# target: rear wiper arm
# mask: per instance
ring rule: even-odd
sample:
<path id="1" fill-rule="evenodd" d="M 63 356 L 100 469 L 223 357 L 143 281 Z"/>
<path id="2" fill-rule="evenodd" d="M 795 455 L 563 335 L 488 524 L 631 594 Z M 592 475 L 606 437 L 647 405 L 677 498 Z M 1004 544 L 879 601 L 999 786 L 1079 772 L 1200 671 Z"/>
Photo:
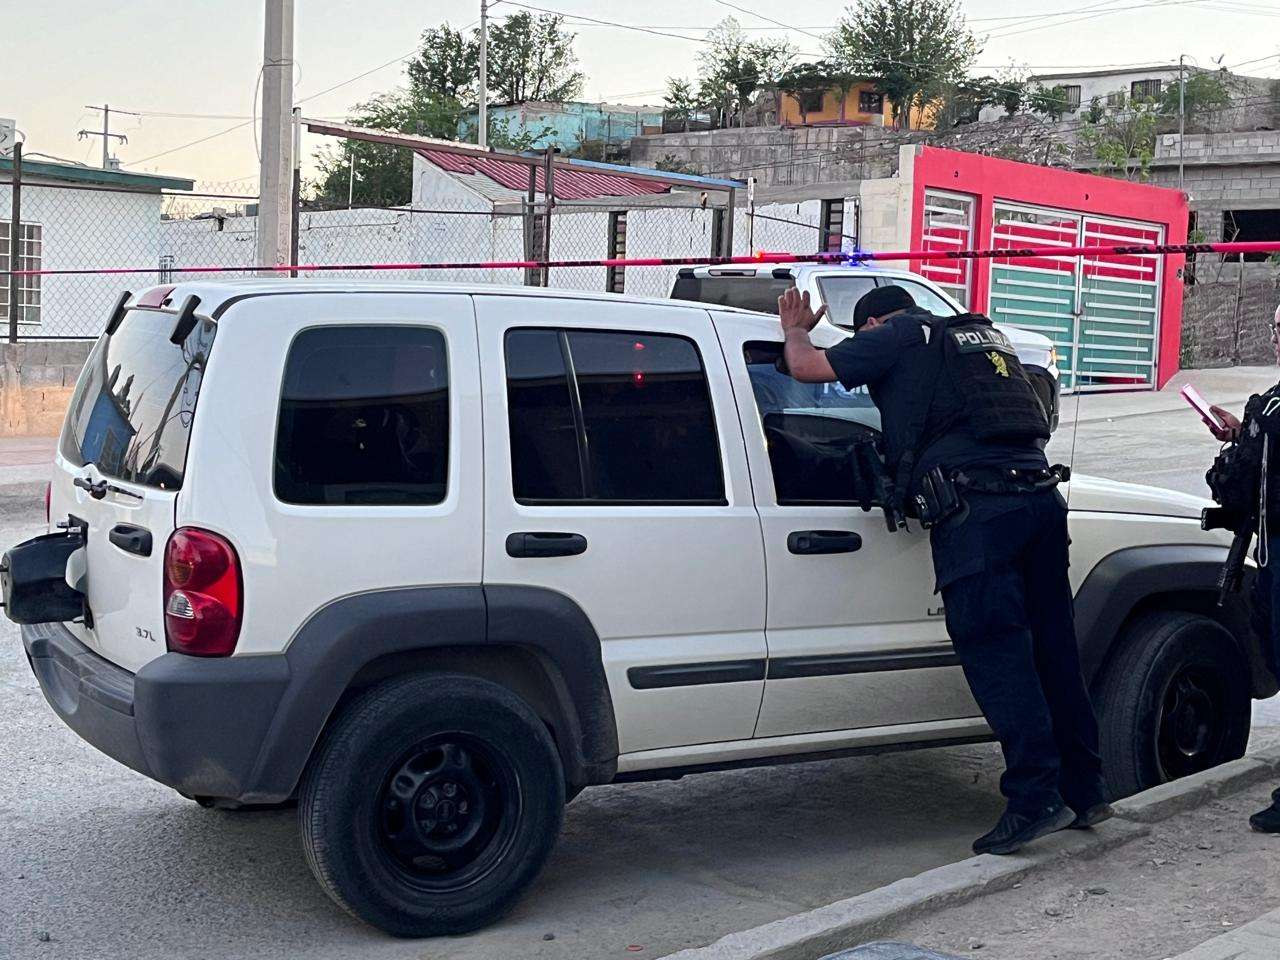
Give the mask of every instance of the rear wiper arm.
<path id="1" fill-rule="evenodd" d="M 98 500 L 105 498 L 106 494 L 110 492 L 131 497 L 141 500 L 145 499 L 143 495 L 108 482 L 104 480 L 94 482 L 85 477 L 76 477 L 73 481 L 73 485 L 87 491 L 93 499 Z"/>

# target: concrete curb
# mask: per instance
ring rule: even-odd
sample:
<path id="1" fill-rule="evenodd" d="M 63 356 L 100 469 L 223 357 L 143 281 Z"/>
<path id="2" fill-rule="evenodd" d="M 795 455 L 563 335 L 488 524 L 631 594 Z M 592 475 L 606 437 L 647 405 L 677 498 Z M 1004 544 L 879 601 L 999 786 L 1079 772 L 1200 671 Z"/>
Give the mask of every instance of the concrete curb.
<path id="1" fill-rule="evenodd" d="M 1115 804 L 1117 818 L 1093 831 L 1063 831 L 1028 848 L 1026 853 L 1010 857 L 979 856 L 939 867 L 851 898 L 724 937 L 704 947 L 687 949 L 671 955 L 669 960 L 810 960 L 884 935 L 908 919 L 1009 888 L 1034 873 L 1073 858 L 1093 858 L 1149 834 L 1149 825 L 1273 778 L 1280 779 L 1280 746 L 1274 746 L 1221 766 L 1148 791 Z"/>
<path id="2" fill-rule="evenodd" d="M 1007 857 L 984 855 L 945 865 L 848 899 L 724 937 L 708 946 L 683 950 L 670 956 L 669 960 L 810 960 L 883 935 L 892 927 L 928 911 L 960 904 L 987 893 L 1007 889 L 1041 868 L 1071 858 L 1090 858 L 1147 835 L 1150 828 L 1142 824 L 1115 820 L 1093 831 L 1065 831 L 1029 847 L 1026 853 Z"/>

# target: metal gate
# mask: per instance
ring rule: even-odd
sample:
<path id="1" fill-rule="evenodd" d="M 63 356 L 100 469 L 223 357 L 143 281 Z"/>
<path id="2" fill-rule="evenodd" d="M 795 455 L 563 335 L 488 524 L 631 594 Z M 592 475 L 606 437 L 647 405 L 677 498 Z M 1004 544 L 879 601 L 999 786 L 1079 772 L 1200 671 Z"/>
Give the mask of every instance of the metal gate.
<path id="1" fill-rule="evenodd" d="M 997 258 L 993 261 L 990 279 L 990 310 L 993 320 L 1047 335 L 1055 344 L 1064 390 L 1148 389 L 1155 384 L 1162 260 L 1148 254 L 1106 259 L 1049 255 L 1038 257 Z M 994 208 L 993 248 L 1100 246 L 1119 243 L 1163 243 L 1163 226 L 1110 219 L 1045 208 L 997 203 Z"/>

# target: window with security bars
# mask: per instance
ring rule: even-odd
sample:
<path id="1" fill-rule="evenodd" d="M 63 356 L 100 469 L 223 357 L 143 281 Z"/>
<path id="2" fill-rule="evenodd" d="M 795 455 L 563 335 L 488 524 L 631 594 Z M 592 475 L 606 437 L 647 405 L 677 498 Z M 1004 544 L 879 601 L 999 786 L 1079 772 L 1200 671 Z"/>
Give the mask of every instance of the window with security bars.
<path id="1" fill-rule="evenodd" d="M 16 267 L 10 267 L 10 222 L 0 222 L 0 283 L 0 322 L 7 325 L 10 319 L 9 288 L 7 272 L 11 269 L 26 270 L 41 270 L 42 256 L 42 224 L 22 223 L 20 229 L 18 259 Z M 36 325 L 41 321 L 41 277 L 37 275 L 25 275 L 18 278 L 18 321 L 22 324 Z"/>
<path id="2" fill-rule="evenodd" d="M 1149 79 L 1145 80 L 1135 81 L 1131 84 L 1131 96 L 1133 100 L 1154 100 L 1160 97 L 1163 82 L 1159 79 Z"/>
<path id="3" fill-rule="evenodd" d="M 626 211 L 616 211 L 609 214 L 608 259 L 621 258 L 626 257 L 626 243 L 627 215 Z M 606 274 L 606 292 L 623 293 L 625 288 L 625 267 L 608 267 Z"/>
<path id="4" fill-rule="evenodd" d="M 839 252 L 842 247 L 843 233 L 844 203 L 842 199 L 821 200 L 819 251 L 824 252 Z"/>
<path id="5" fill-rule="evenodd" d="M 882 114 L 884 109 L 884 97 L 882 93 L 873 91 L 859 91 L 858 109 L 861 113 Z"/>
<path id="6" fill-rule="evenodd" d="M 1065 85 L 1061 87 L 1064 96 L 1067 112 L 1073 112 L 1079 109 L 1081 105 L 1082 89 L 1080 85 Z"/>

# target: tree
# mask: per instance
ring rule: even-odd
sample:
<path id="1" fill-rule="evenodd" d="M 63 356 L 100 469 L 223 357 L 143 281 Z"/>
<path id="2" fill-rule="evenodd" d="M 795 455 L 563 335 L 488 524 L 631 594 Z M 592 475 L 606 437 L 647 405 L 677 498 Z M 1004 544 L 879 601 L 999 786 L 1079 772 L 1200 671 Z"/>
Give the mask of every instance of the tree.
<path id="1" fill-rule="evenodd" d="M 815 96 L 820 104 L 823 95 L 835 85 L 829 65 L 822 61 L 811 63 L 801 63 L 793 66 L 779 79 L 778 88 L 795 101 L 800 111 L 802 124 L 808 122 L 808 105 Z"/>
<path id="2" fill-rule="evenodd" d="M 1131 101 L 1125 109 L 1105 114 L 1097 123 L 1086 123 L 1081 132 L 1081 140 L 1100 163 L 1104 171 L 1114 171 L 1131 180 L 1147 179 L 1154 152 L 1158 112 L 1157 105 L 1144 101 Z"/>
<path id="3" fill-rule="evenodd" d="M 667 80 L 666 90 L 664 96 L 664 104 L 666 111 L 672 119 L 683 123 L 687 131 L 689 121 L 692 115 L 699 107 L 698 97 L 692 81 L 683 78 L 671 77 Z"/>
<path id="4" fill-rule="evenodd" d="M 736 102 L 739 116 L 744 118 L 753 93 L 762 87 L 777 84 L 795 58 L 796 50 L 788 41 L 780 39 L 749 41 L 735 19 L 728 17 L 707 33 L 708 46 L 699 53 L 700 93 L 728 113 Z"/>
<path id="5" fill-rule="evenodd" d="M 1159 102 L 1159 111 L 1166 116 L 1177 117 L 1180 111 L 1180 87 L 1184 88 L 1183 107 L 1188 123 L 1203 119 L 1206 115 L 1229 106 L 1232 98 L 1229 83 L 1229 76 L 1225 70 L 1215 71 L 1195 71 L 1185 78 L 1185 83 L 1176 82 L 1165 88 Z"/>
<path id="6" fill-rule="evenodd" d="M 893 105 L 895 123 L 905 129 L 910 127 L 911 116 L 943 92 L 948 84 L 960 82 L 982 47 L 966 26 L 958 0 L 859 0 L 858 6 L 849 6 L 826 41 L 831 57 L 847 72 L 874 80 Z"/>
<path id="7" fill-rule="evenodd" d="M 1060 121 L 1062 117 L 1070 108 L 1067 98 L 1066 90 L 1060 85 L 1056 85 L 1050 88 L 1037 84 L 1030 92 L 1028 104 L 1033 113 L 1043 115 L 1055 123 Z"/>
<path id="8" fill-rule="evenodd" d="M 977 122 L 982 108 L 999 102 L 999 82 L 989 75 L 961 80 L 947 85 L 938 98 L 938 109 L 935 118 L 935 129 L 942 131 Z"/>
<path id="9" fill-rule="evenodd" d="M 575 67 L 577 63 L 573 48 L 574 34 L 563 31 L 563 17 L 548 14 L 535 17 L 523 10 L 490 27 L 488 55 L 488 84 L 501 102 L 516 103 L 530 100 L 545 101 L 571 100 L 580 93 L 585 75 Z"/>
<path id="10" fill-rule="evenodd" d="M 425 30 L 421 36 L 419 50 L 407 66 L 410 88 L 416 95 L 442 101 L 455 101 L 466 106 L 474 103 L 478 78 L 478 40 L 474 35 L 469 38 L 450 28 L 447 22 L 435 28 Z"/>

